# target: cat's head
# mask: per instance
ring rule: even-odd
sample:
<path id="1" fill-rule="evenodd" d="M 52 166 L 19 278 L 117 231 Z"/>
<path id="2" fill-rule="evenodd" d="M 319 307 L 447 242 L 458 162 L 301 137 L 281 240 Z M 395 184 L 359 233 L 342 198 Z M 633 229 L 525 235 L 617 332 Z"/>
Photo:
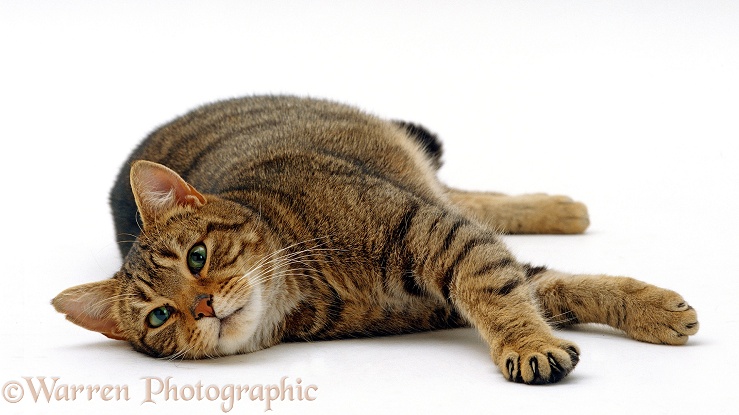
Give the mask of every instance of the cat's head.
<path id="1" fill-rule="evenodd" d="M 53 306 L 73 323 L 115 339 L 128 341 L 138 350 L 156 357 L 172 356 L 186 358 L 198 358 L 246 352 L 260 348 L 261 322 L 267 309 L 265 305 L 265 281 L 269 281 L 272 273 L 279 272 L 269 258 L 274 249 L 266 239 L 253 213 L 235 203 L 213 196 L 204 196 L 173 171 L 161 165 L 139 160 L 131 168 L 131 185 L 140 216 L 141 232 L 120 269 L 112 278 L 67 289 L 52 300 Z"/>

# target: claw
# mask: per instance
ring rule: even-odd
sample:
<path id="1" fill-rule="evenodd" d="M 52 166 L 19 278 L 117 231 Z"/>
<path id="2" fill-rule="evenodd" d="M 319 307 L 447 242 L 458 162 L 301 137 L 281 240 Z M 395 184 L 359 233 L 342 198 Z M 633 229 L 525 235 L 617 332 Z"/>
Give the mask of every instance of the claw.
<path id="1" fill-rule="evenodd" d="M 506 365 L 509 375 L 509 379 L 510 381 L 514 381 L 514 375 L 515 365 L 512 359 L 509 358 L 506 363 Z"/>
<path id="2" fill-rule="evenodd" d="M 541 377 L 539 371 L 538 364 L 538 360 L 534 357 L 533 356 L 530 360 L 530 365 L 532 369 L 534 378 L 533 381 L 535 382 Z"/>
<path id="3" fill-rule="evenodd" d="M 572 347 L 568 347 L 567 350 L 571 358 L 572 363 L 574 368 L 574 366 L 579 362 L 579 352 L 576 348 Z"/>

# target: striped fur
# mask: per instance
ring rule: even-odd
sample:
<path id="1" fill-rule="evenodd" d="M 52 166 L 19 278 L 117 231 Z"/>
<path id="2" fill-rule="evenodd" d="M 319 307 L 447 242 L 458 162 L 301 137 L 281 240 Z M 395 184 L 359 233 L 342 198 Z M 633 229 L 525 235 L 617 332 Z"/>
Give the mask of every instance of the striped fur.
<path id="1" fill-rule="evenodd" d="M 436 181 L 436 170 L 441 164 L 441 145 L 435 135 L 414 124 L 386 121 L 333 102 L 289 97 L 252 97 L 216 103 L 197 109 L 156 130 L 131 154 L 111 192 L 111 205 L 124 264 L 114 278 L 66 290 L 53 300 L 53 305 L 76 324 L 131 343 L 135 349 L 155 357 L 200 358 L 256 351 L 283 342 L 383 335 L 473 325 L 490 346 L 491 356 L 507 379 L 527 383 L 557 382 L 573 369 L 579 360 L 578 346 L 554 336 L 550 327 L 589 322 L 609 324 L 640 340 L 679 345 L 698 330 L 695 311 L 675 293 L 627 278 L 599 276 L 572 276 L 518 262 L 498 239 L 498 233 L 580 233 L 589 225 L 585 206 L 566 197 L 541 195 L 509 196 L 451 189 Z M 188 261 L 189 252 L 202 243 L 208 259 L 194 270 Z M 147 318 L 161 306 L 171 317 L 155 329 Z"/>

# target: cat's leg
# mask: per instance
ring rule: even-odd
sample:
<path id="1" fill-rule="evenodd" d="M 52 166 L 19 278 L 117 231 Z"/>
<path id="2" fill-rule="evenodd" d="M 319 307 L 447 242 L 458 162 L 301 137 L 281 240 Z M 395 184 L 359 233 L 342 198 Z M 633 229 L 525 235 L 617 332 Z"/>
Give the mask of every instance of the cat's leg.
<path id="1" fill-rule="evenodd" d="M 448 212 L 423 214 L 412 208 L 397 223 L 397 227 L 393 234 L 411 251 L 398 257 L 401 266 L 396 273 L 401 279 L 397 286 L 410 294 L 421 292 L 432 294 L 441 300 L 450 302 L 480 333 L 489 344 L 492 358 L 507 379 L 521 383 L 540 384 L 559 381 L 573 369 L 579 360 L 579 350 L 575 344 L 555 337 L 550 326 L 543 317 L 531 293 L 526 278 L 526 267 L 515 260 L 495 234 L 475 222 Z M 388 261 L 385 270 L 392 266 Z"/>
<path id="2" fill-rule="evenodd" d="M 576 234 L 584 232 L 590 223 L 586 206 L 565 196 L 554 196 L 543 194 L 535 194 L 512 196 L 487 192 L 472 192 L 448 188 L 447 197 L 466 214 L 471 216 L 500 232 L 515 234 Z"/>
<path id="3" fill-rule="evenodd" d="M 676 345 L 683 344 L 698 331 L 699 325 L 696 312 L 679 294 L 630 278 L 593 275 L 571 275 L 538 267 L 528 267 L 527 276 L 546 316 L 551 323 L 557 326 L 564 326 L 580 323 L 595 323 L 606 324 L 623 331 L 632 338 L 645 342 Z"/>

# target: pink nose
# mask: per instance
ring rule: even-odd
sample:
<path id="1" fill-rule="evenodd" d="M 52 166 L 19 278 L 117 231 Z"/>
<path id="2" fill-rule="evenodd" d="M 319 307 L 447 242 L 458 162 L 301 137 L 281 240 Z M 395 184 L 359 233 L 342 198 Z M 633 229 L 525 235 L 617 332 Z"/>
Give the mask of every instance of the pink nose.
<path id="1" fill-rule="evenodd" d="M 192 309 L 191 309 L 193 317 L 197 320 L 206 317 L 215 317 L 215 312 L 212 306 L 212 296 L 206 295 L 199 295 L 196 300 Z"/>

